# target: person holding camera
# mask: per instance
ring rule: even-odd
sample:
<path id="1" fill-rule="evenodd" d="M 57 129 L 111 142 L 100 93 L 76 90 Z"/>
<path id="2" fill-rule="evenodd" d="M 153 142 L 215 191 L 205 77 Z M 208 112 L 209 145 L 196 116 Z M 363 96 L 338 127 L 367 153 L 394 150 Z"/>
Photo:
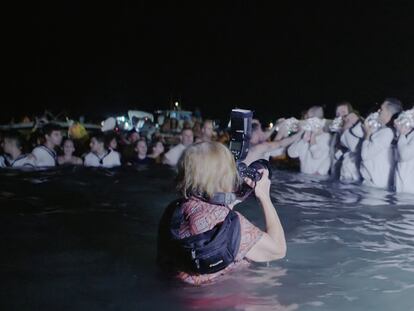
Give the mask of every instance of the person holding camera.
<path id="1" fill-rule="evenodd" d="M 234 193 L 240 187 L 241 182 L 234 157 L 228 148 L 218 142 L 204 142 L 191 145 L 184 152 L 178 166 L 177 188 L 183 198 L 174 202 L 165 210 L 159 225 L 158 246 L 158 262 L 161 266 L 184 282 L 197 285 L 211 282 L 237 268 L 246 265 L 251 261 L 258 262 L 264 262 L 283 258 L 286 253 L 286 243 L 283 229 L 275 208 L 270 198 L 270 186 L 269 173 L 266 169 L 260 170 L 261 179 L 255 183 L 251 180 L 244 180 L 252 187 L 263 211 L 267 230 L 262 231 L 251 223 L 242 215 L 238 212 L 234 212 L 234 206 L 241 201 L 234 200 Z"/>

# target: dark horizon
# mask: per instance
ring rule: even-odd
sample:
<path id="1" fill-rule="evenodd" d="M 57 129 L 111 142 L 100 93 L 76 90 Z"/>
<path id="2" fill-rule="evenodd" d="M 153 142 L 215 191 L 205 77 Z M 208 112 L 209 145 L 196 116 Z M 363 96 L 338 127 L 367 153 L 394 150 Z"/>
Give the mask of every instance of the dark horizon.
<path id="1" fill-rule="evenodd" d="M 299 116 L 302 110 L 313 105 L 326 106 L 328 116 L 332 115 L 335 104 L 346 99 L 364 114 L 386 97 L 398 97 L 407 109 L 414 101 L 414 29 L 412 4 L 407 1 L 371 6 L 362 3 L 319 5 L 314 4 L 298 5 L 283 4 L 275 8 L 244 4 L 229 6 L 192 7 L 172 4 L 159 8 L 141 3 L 123 1 L 112 5 L 88 5 L 78 2 L 11 9 L 9 28 L 7 35 L 9 96 L 6 109 L 1 116 L 2 122 L 48 109 L 56 113 L 63 110 L 76 117 L 83 114 L 101 118 L 133 108 L 152 112 L 156 109 L 167 109 L 170 102 L 180 101 L 184 109 L 193 110 L 198 106 L 205 117 L 226 119 L 232 107 L 252 108 L 265 123 L 281 116 Z"/>

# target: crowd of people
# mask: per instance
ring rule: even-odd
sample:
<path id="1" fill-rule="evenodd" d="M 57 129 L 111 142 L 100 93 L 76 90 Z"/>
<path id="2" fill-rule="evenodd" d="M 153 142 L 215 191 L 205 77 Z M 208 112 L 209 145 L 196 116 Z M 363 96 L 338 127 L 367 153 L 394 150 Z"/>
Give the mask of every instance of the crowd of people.
<path id="1" fill-rule="evenodd" d="M 299 159 L 300 171 L 305 174 L 328 175 L 343 182 L 362 183 L 371 186 L 401 192 L 414 193 L 414 108 L 404 111 L 401 102 L 394 98 L 386 98 L 376 113 L 369 114 L 365 119 L 347 102 L 341 102 L 336 107 L 336 116 L 331 120 L 325 119 L 324 110 L 319 106 L 313 106 L 303 113 L 301 120 L 293 118 L 280 118 L 272 128 L 264 129 L 258 120 L 253 120 L 249 152 L 245 161 L 248 164 L 258 159 L 267 159 L 285 155 L 291 159 Z M 79 165 L 109 168 L 124 165 L 166 164 L 172 166 L 176 166 L 184 150 L 194 143 L 216 141 L 227 144 L 229 140 L 229 131 L 216 132 L 212 119 L 203 122 L 187 123 L 183 126 L 176 142 L 167 141 L 160 131 L 156 131 L 149 137 L 136 131 L 124 132 L 111 131 L 90 133 L 88 139 L 80 141 L 73 138 L 69 135 L 62 136 L 62 128 L 50 122 L 44 126 L 40 135 L 34 140 L 29 153 L 25 153 L 27 142 L 19 132 L 11 131 L 2 133 L 1 146 L 0 167 L 19 168 L 53 167 L 60 165 Z"/>

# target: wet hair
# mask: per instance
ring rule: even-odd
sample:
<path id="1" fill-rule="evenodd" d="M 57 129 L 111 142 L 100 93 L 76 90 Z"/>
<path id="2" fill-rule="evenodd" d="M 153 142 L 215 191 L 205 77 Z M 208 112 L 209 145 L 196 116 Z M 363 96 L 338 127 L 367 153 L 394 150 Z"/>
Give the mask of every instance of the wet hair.
<path id="1" fill-rule="evenodd" d="M 45 125 L 44 125 L 42 129 L 42 132 L 44 136 L 48 135 L 49 136 L 51 135 L 53 131 L 60 131 L 63 129 L 58 124 L 54 123 L 49 123 Z"/>
<path id="2" fill-rule="evenodd" d="M 22 136 L 19 132 L 15 131 L 9 131 L 11 132 L 6 132 L 3 136 L 3 140 L 5 140 L 6 139 L 15 141 L 16 145 L 19 149 L 23 149 L 24 141 Z"/>

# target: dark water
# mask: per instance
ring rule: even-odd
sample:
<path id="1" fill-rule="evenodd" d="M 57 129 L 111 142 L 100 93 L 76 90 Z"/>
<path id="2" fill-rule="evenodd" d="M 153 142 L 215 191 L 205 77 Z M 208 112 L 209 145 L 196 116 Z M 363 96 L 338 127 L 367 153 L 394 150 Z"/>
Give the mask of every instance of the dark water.
<path id="1" fill-rule="evenodd" d="M 272 185 L 272 197 L 286 231 L 288 254 L 285 259 L 267 264 L 257 264 L 228 276 L 220 282 L 211 286 L 194 287 L 166 279 L 159 273 L 155 264 L 156 234 L 158 221 L 165 206 L 176 197 L 173 188 L 174 171 L 164 168 L 152 169 L 90 170 L 82 168 L 65 168 L 57 170 L 19 173 L 7 171 L 0 172 L 0 238 L 2 249 L 0 260 L 0 275 L 1 285 L 0 310 L 277 310 L 414 310 L 414 195 L 399 195 L 359 186 L 345 185 L 299 174 L 275 170 Z M 263 229 L 263 216 L 253 198 L 236 208 Z"/>

